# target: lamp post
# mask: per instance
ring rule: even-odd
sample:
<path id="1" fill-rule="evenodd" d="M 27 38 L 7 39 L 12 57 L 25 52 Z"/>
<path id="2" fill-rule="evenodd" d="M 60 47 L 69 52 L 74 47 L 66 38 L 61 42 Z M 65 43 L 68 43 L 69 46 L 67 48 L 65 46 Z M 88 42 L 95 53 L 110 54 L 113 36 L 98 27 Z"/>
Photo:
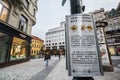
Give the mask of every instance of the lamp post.
<path id="1" fill-rule="evenodd" d="M 85 6 L 83 6 L 82 1 L 83 0 L 70 0 L 71 12 L 71 14 L 75 14 L 84 12 Z"/>
<path id="2" fill-rule="evenodd" d="M 84 12 L 85 8 L 85 6 L 83 6 L 82 1 L 83 0 L 70 0 L 71 13 L 71 14 L 75 14 Z M 67 0 L 65 0 L 62 1 L 62 5 L 63 7 L 66 1 Z"/>

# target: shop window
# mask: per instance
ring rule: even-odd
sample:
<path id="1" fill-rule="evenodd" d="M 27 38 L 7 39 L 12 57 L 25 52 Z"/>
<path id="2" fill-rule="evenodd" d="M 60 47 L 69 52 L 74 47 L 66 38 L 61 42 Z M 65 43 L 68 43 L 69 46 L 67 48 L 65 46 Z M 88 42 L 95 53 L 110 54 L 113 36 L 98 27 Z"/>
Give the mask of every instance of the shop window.
<path id="1" fill-rule="evenodd" d="M 15 37 L 13 39 L 11 51 L 10 56 L 10 60 L 13 61 L 14 60 L 25 59 L 28 53 L 28 42 L 25 40 Z"/>
<path id="2" fill-rule="evenodd" d="M 28 22 L 27 18 L 26 18 L 22 15 L 21 15 L 19 23 L 19 25 L 18 29 L 24 32 L 28 31 L 27 30 L 27 22 Z"/>
<path id="3" fill-rule="evenodd" d="M 117 50 L 119 56 L 120 54 L 120 46 L 117 46 Z"/>
<path id="4" fill-rule="evenodd" d="M 7 18 L 9 10 L 9 4 L 8 3 L 4 1 L 0 1 L 0 20 L 1 20 L 6 22 L 7 20 Z"/>
<path id="5" fill-rule="evenodd" d="M 109 51 L 111 55 L 116 55 L 115 48 L 116 47 L 112 46 L 110 48 L 109 46 Z"/>
<path id="6" fill-rule="evenodd" d="M 6 34 L 0 32 L 0 63 L 5 63 L 6 58 L 9 45 L 9 42 L 10 36 Z"/>

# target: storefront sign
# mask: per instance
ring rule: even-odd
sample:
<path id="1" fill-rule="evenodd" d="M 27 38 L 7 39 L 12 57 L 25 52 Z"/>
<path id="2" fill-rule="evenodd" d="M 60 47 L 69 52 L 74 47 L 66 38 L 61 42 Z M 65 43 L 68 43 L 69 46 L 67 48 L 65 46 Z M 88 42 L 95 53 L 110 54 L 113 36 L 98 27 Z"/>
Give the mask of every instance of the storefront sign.
<path id="1" fill-rule="evenodd" d="M 79 77 L 77 76 L 90 76 L 103 74 L 102 71 L 101 62 L 99 53 L 99 49 L 97 45 L 97 42 L 95 33 L 95 29 L 93 20 L 92 16 L 91 16 L 87 14 L 77 14 L 75 15 L 67 16 L 66 19 L 67 23 L 67 27 L 66 25 L 67 32 L 66 32 L 68 36 L 67 37 L 67 46 L 68 62 L 68 67 L 69 75 L 75 76 Z"/>

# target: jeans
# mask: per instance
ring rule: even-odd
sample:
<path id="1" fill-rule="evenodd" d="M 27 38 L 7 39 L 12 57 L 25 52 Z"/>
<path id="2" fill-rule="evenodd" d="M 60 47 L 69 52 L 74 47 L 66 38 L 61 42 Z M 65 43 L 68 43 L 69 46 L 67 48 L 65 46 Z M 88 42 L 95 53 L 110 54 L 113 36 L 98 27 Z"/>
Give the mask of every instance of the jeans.
<path id="1" fill-rule="evenodd" d="M 48 60 L 44 60 L 46 61 L 46 68 L 48 65 Z"/>

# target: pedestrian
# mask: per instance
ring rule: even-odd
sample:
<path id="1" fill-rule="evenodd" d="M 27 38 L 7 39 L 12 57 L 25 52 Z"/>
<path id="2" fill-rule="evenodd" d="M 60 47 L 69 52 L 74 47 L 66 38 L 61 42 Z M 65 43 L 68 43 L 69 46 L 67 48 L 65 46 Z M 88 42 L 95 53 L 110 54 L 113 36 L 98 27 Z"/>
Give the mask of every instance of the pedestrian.
<path id="1" fill-rule="evenodd" d="M 59 55 L 59 59 L 60 61 L 61 54 L 59 52 L 58 57 Z"/>
<path id="2" fill-rule="evenodd" d="M 45 66 L 47 67 L 49 63 L 50 55 L 47 51 L 44 58 L 45 63 L 46 62 Z"/>

